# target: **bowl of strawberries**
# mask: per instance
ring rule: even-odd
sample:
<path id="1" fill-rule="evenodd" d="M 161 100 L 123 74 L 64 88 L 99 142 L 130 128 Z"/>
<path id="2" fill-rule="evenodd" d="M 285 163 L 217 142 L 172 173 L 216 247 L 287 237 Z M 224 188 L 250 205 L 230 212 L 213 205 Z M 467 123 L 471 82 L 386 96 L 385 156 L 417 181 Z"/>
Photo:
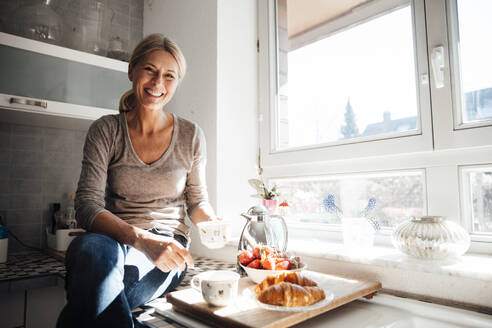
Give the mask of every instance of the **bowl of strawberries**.
<path id="1" fill-rule="evenodd" d="M 291 255 L 285 252 L 281 252 L 270 246 L 262 245 L 258 245 L 252 251 L 246 250 L 239 251 L 238 256 L 238 261 L 247 274 L 250 279 L 256 283 L 259 283 L 265 279 L 268 275 L 275 274 L 279 274 L 283 272 L 292 272 L 301 271 L 306 268 L 306 264 L 301 262 L 299 257 Z"/>

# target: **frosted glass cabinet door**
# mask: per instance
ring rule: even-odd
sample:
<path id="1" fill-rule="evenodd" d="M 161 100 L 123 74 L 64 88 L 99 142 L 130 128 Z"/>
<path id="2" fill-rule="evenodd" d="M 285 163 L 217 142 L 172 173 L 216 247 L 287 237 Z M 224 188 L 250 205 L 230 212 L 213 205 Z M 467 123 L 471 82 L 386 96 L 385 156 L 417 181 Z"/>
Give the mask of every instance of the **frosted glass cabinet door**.
<path id="1" fill-rule="evenodd" d="M 117 110 L 120 97 L 124 91 L 130 89 L 131 85 L 126 72 L 123 72 L 64 59 L 20 49 L 0 44 L 0 93 L 60 102 L 93 107 Z"/>

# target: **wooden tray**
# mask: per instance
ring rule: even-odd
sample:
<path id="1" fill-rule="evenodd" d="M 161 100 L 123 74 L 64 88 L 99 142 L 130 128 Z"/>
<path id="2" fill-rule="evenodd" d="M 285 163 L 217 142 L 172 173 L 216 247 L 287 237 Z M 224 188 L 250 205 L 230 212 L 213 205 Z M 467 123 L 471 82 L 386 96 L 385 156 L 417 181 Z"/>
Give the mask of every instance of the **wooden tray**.
<path id="1" fill-rule="evenodd" d="M 235 303 L 224 307 L 214 307 L 207 304 L 203 299 L 201 293 L 191 288 L 173 292 L 167 295 L 167 301 L 172 304 L 175 311 L 191 316 L 216 327 L 247 328 L 278 328 L 289 327 L 362 297 L 370 298 L 382 287 L 380 282 L 362 280 L 339 276 L 306 271 L 310 277 L 322 285 L 327 293 L 333 293 L 333 299 L 321 307 L 301 312 L 294 312 L 272 311 L 261 308 L 253 298 L 244 296 L 255 284 L 248 278 L 242 278 L 239 282 L 239 297 Z"/>

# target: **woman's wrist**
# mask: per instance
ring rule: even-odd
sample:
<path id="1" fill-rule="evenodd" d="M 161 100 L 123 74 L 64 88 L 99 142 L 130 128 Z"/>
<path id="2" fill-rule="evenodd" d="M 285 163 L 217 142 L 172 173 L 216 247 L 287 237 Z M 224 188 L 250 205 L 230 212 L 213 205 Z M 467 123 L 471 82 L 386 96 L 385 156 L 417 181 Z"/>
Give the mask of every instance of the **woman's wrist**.
<path id="1" fill-rule="evenodd" d="M 133 231 L 131 233 L 131 238 L 128 245 L 139 250 L 143 250 L 143 245 L 144 241 L 150 237 L 151 233 L 143 229 L 131 226 Z"/>
<path id="2" fill-rule="evenodd" d="M 130 246 L 137 248 L 139 242 L 144 236 L 148 232 L 140 228 L 135 227 L 125 222 L 115 215 L 107 211 L 98 214 L 95 218 L 92 225 L 92 231 L 97 233 L 101 233 L 109 236 L 121 243 Z"/>
<path id="3" fill-rule="evenodd" d="M 202 222 L 211 221 L 217 220 L 217 217 L 211 207 L 207 206 L 208 207 L 204 207 L 196 209 L 192 217 L 192 222 L 196 225 Z"/>

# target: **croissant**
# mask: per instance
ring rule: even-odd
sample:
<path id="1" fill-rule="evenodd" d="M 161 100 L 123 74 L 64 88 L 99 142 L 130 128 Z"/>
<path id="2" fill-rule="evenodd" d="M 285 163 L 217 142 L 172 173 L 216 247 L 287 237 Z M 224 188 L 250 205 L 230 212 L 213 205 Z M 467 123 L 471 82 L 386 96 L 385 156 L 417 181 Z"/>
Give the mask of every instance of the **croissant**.
<path id="1" fill-rule="evenodd" d="M 294 284 L 302 286 L 317 286 L 317 283 L 306 277 L 298 272 L 284 272 L 278 275 L 269 275 L 260 283 L 255 287 L 255 292 L 257 295 L 267 288 L 285 281 Z"/>
<path id="2" fill-rule="evenodd" d="M 302 286 L 286 282 L 279 282 L 281 283 L 268 287 L 259 294 L 258 299 L 260 302 L 272 305 L 291 307 L 304 306 L 310 305 L 324 299 L 325 295 L 324 290 L 316 286 Z"/>

